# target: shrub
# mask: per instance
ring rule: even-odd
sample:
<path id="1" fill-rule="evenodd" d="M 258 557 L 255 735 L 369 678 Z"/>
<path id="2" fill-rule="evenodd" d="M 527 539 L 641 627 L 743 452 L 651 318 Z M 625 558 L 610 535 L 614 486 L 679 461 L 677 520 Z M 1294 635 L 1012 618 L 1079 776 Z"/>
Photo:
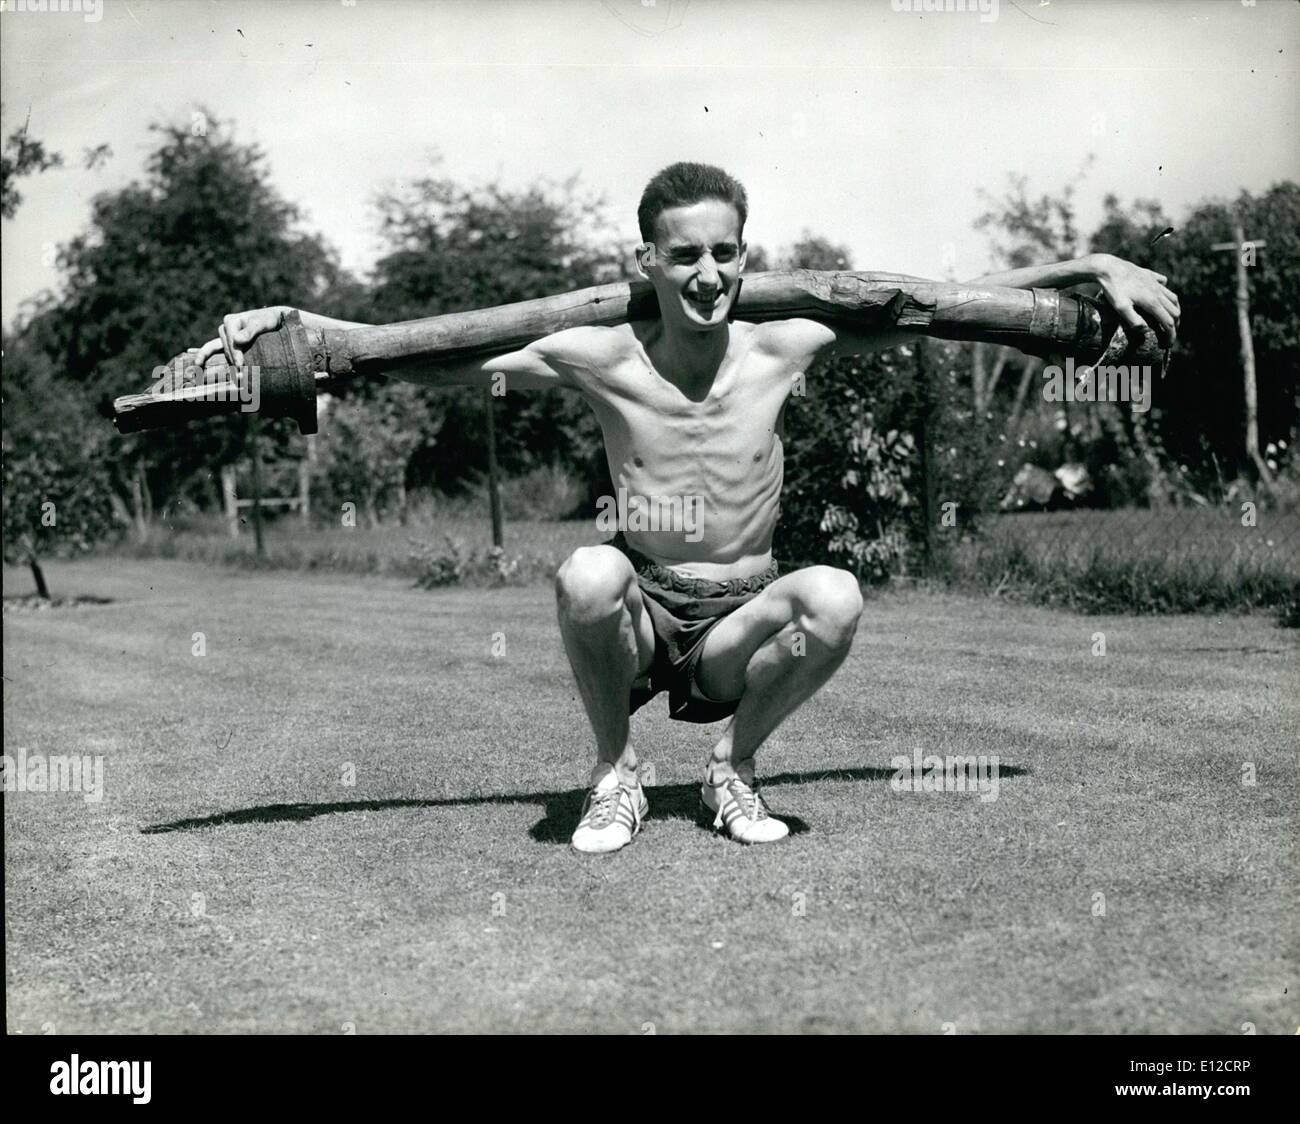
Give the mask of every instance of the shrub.
<path id="1" fill-rule="evenodd" d="M 457 544 L 450 536 L 443 535 L 447 550 L 440 550 L 430 543 L 425 543 L 414 539 L 410 540 L 413 546 L 409 556 L 416 583 L 420 588 L 429 589 L 460 583 L 466 571 L 466 561 Z"/>
<path id="2" fill-rule="evenodd" d="M 582 506 L 586 492 L 585 485 L 562 466 L 553 464 L 531 469 L 521 475 L 503 480 L 500 487 L 504 518 L 514 521 L 547 521 L 571 518 Z M 482 497 L 485 511 L 488 503 L 487 484 L 483 480 L 476 490 Z"/>

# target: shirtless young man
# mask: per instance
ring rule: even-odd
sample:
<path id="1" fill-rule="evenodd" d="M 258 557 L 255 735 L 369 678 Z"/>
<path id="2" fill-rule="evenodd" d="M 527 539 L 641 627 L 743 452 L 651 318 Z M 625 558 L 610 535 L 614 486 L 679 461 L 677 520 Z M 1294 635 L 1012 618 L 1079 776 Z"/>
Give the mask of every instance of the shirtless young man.
<path id="1" fill-rule="evenodd" d="M 742 843 L 771 843 L 789 834 L 754 789 L 754 754 L 776 727 L 830 678 L 849 652 L 863 604 L 857 580 L 846 570 L 817 565 L 778 576 L 771 549 L 783 483 L 783 410 L 797 378 L 824 355 L 874 352 L 908 339 L 900 333 L 863 334 L 801 318 L 755 324 L 729 320 L 745 261 L 746 195 L 741 185 L 718 167 L 679 162 L 655 175 L 639 203 L 638 271 L 655 285 L 661 315 L 659 320 L 561 330 L 508 355 L 458 365 L 397 372 L 398 377 L 437 386 L 488 386 L 499 372 L 511 390 L 564 387 L 581 393 L 600 421 L 612 480 L 631 497 L 660 497 L 696 518 L 653 530 L 628 528 L 611 543 L 577 549 L 559 568 L 556 585 L 560 631 L 596 741 L 596 765 L 572 846 L 582 852 L 613 852 L 631 841 L 649 811 L 629 734 L 629 714 L 659 691 L 669 691 L 671 717 L 703 723 L 731 717 L 705 764 L 701 796 L 717 828 Z M 1164 277 L 1106 254 L 988 276 L 973 283 L 1023 288 L 1098 284 L 1127 324 L 1149 324 L 1171 344 L 1180 308 Z M 259 333 L 278 328 L 284 307 L 227 316 L 220 330 L 237 354 Z M 302 311 L 307 328 L 356 326 Z M 201 349 L 198 363 L 223 349 L 219 339 Z"/>

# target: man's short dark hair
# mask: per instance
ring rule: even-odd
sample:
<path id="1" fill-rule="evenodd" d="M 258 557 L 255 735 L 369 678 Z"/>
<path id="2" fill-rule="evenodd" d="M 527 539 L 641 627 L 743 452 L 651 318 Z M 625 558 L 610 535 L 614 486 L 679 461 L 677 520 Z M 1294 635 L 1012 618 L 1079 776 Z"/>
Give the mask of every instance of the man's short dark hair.
<path id="1" fill-rule="evenodd" d="M 716 199 L 730 204 L 737 210 L 742 237 L 747 215 L 747 196 L 742 184 L 720 168 L 702 163 L 678 162 L 662 169 L 649 182 L 644 190 L 638 208 L 638 222 L 642 241 L 653 242 L 656 220 L 665 209 L 686 206 L 708 199 Z"/>

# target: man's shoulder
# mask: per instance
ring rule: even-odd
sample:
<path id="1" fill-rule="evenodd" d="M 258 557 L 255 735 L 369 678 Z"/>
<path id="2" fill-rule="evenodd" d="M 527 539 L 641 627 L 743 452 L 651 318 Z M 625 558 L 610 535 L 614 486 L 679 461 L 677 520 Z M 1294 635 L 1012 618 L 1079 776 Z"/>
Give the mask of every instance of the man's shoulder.
<path id="1" fill-rule="evenodd" d="M 753 341 L 755 347 L 770 355 L 796 360 L 810 358 L 823 348 L 833 343 L 836 337 L 833 330 L 820 322 L 805 318 L 794 317 L 786 319 L 769 321 L 754 325 Z"/>
<path id="2" fill-rule="evenodd" d="M 577 366 L 604 366 L 631 353 L 638 344 L 630 324 L 612 326 L 579 326 L 560 330 L 544 337 L 531 345 L 551 358 Z"/>

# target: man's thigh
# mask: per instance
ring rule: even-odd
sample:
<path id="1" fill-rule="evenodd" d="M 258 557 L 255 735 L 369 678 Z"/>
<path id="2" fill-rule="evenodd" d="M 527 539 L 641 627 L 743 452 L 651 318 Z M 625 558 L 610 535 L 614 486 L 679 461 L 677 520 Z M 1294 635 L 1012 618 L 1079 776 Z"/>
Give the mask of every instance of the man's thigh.
<path id="1" fill-rule="evenodd" d="M 794 619 L 802 602 L 815 595 L 815 567 L 809 567 L 780 577 L 751 600 L 727 616 L 709 632 L 704 644 L 696 673 L 697 683 L 707 696 L 720 700 L 739 699 L 744 691 L 746 670 L 753 655 L 769 638 Z"/>
<path id="2" fill-rule="evenodd" d="M 636 639 L 638 659 L 637 674 L 633 683 L 642 684 L 647 683 L 656 652 L 656 637 L 654 625 L 650 614 L 645 605 L 645 598 L 634 576 L 627 597 L 627 602 Z"/>
<path id="3" fill-rule="evenodd" d="M 607 544 L 576 549 L 561 570 L 561 585 L 568 567 L 576 567 L 575 584 L 587 590 L 589 595 L 599 603 L 621 589 L 630 615 L 637 648 L 637 679 L 643 679 L 649 672 L 657 649 L 654 626 L 634 569 L 629 559 L 619 549 Z M 561 595 L 560 606 L 561 625 L 565 626 L 565 601 Z"/>

